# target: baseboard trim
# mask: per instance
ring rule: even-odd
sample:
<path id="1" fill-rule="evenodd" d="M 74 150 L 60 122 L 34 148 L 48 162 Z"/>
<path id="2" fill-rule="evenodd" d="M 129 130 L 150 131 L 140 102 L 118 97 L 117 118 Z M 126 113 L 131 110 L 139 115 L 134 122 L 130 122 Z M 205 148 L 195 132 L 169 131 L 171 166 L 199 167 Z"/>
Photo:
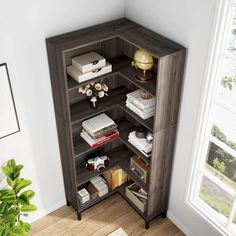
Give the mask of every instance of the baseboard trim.
<path id="1" fill-rule="evenodd" d="M 65 205 L 66 205 L 66 200 L 64 199 L 62 200 L 61 200 L 48 207 L 49 208 L 41 209 L 37 210 L 35 213 L 31 213 L 29 219 L 27 216 L 27 222 L 32 223 L 37 220 L 45 216 L 59 208 Z"/>
<path id="2" fill-rule="evenodd" d="M 173 214 L 168 210 L 167 213 L 167 217 L 181 230 L 185 235 L 190 236 L 194 236 L 194 235 L 181 221 Z"/>

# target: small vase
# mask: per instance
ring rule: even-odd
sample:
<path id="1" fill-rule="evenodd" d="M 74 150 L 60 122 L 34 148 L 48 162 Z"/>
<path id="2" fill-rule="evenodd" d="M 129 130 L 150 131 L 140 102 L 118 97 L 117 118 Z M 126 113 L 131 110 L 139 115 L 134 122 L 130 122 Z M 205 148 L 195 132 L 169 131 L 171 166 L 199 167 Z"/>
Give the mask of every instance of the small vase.
<path id="1" fill-rule="evenodd" d="M 97 109 L 98 107 L 98 101 L 94 102 L 92 102 L 90 101 L 91 108 L 93 109 Z"/>

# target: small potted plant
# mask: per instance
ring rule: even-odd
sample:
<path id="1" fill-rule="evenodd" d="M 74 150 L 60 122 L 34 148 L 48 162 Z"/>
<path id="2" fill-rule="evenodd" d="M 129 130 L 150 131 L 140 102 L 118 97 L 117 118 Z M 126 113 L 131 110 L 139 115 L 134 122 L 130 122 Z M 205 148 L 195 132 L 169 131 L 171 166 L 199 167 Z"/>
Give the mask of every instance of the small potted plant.
<path id="1" fill-rule="evenodd" d="M 4 180 L 2 177 L 0 182 L 4 182 L 5 178 L 8 186 L 0 190 L 0 235 L 9 236 L 13 235 L 16 236 L 27 236 L 31 228 L 31 224 L 24 222 L 21 218 L 21 216 L 27 216 L 29 211 L 30 212 L 37 210 L 36 206 L 30 202 L 36 193 L 32 190 L 28 190 L 22 191 L 31 184 L 31 181 L 20 177 L 20 172 L 24 165 L 16 165 L 15 159 L 10 159 L 6 165 L 2 167 L 2 172 L 5 177 Z"/>
<path id="2" fill-rule="evenodd" d="M 108 96 L 108 86 L 101 80 L 97 82 L 93 82 L 84 86 L 80 87 L 79 90 L 80 93 L 85 94 L 88 96 L 91 103 L 93 109 L 96 109 L 98 105 L 98 100 L 99 98 L 103 98 L 104 96 Z"/>

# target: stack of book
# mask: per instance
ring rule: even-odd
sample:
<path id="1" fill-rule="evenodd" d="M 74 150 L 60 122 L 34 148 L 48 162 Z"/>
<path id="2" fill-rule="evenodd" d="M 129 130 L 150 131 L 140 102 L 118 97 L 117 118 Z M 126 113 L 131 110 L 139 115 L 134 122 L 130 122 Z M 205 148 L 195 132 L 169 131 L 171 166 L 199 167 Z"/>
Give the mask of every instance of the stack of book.
<path id="1" fill-rule="evenodd" d="M 128 177 L 126 173 L 119 167 L 117 166 L 113 168 L 108 170 L 103 173 L 103 176 L 106 181 L 109 188 L 110 189 L 112 190 L 126 182 L 127 182 Z"/>
<path id="2" fill-rule="evenodd" d="M 128 137 L 128 141 L 133 145 L 142 153 L 147 157 L 150 157 L 151 155 L 152 147 L 152 143 L 148 143 L 146 139 L 147 138 L 137 138 L 135 134 L 135 131 L 134 131 L 130 133 Z"/>
<path id="3" fill-rule="evenodd" d="M 101 114 L 82 122 L 82 131 L 80 135 L 90 146 L 95 147 L 102 144 L 103 143 L 118 136 L 119 135 L 119 131 L 117 129 L 117 124 L 109 117 L 104 113 Z"/>
<path id="4" fill-rule="evenodd" d="M 106 182 L 102 177 L 99 176 L 92 178 L 90 181 L 91 184 L 96 188 L 98 192 L 98 196 L 101 197 L 106 194 L 108 193 L 108 187 Z"/>
<path id="5" fill-rule="evenodd" d="M 153 96 L 147 99 L 143 99 L 141 96 L 141 89 L 139 89 L 127 94 L 126 106 L 135 113 L 143 119 L 147 119 L 153 116 L 154 116 L 155 108 L 155 97 Z"/>

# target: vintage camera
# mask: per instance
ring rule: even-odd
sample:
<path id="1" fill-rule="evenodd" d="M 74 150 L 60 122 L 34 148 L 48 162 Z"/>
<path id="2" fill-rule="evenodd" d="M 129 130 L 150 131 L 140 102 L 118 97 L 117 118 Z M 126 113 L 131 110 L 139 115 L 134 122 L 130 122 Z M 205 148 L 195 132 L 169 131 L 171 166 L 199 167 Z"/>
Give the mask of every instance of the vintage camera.
<path id="1" fill-rule="evenodd" d="M 86 164 L 86 169 L 87 167 L 88 171 L 92 171 L 96 170 L 99 171 L 103 171 L 108 164 L 109 164 L 110 160 L 106 155 L 102 156 L 98 156 L 94 158 L 88 160 Z"/>

